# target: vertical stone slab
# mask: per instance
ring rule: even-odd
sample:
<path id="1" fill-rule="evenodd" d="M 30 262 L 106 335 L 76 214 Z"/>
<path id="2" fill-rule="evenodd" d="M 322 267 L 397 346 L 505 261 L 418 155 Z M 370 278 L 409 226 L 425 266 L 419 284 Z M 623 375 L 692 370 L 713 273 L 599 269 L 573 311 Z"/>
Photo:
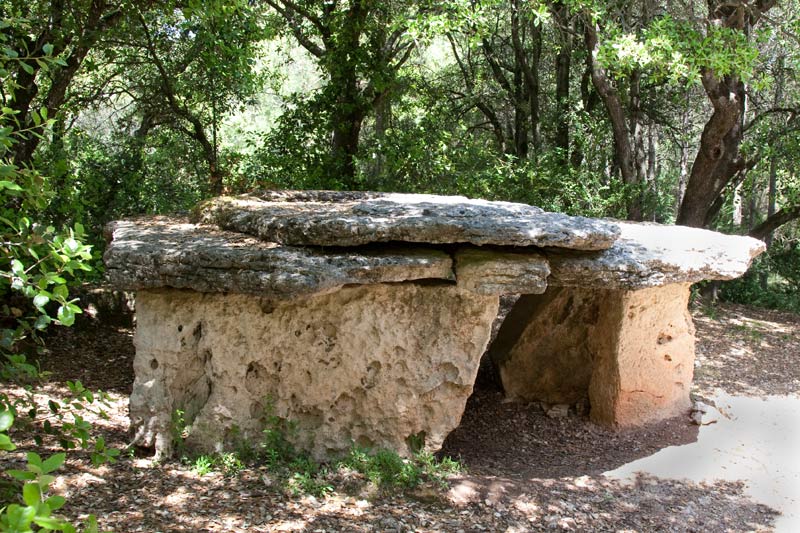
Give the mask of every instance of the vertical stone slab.
<path id="1" fill-rule="evenodd" d="M 678 415 L 690 408 L 690 392 L 694 366 L 695 348 L 694 328 L 688 306 L 691 283 L 681 283 L 636 290 L 603 291 L 603 302 L 598 323 L 594 328 L 591 344 L 595 358 L 589 393 L 592 419 L 601 424 L 613 426 L 634 426 Z"/>
<path id="2" fill-rule="evenodd" d="M 136 376 L 130 410 L 139 445 L 155 445 L 160 456 L 169 453 L 170 421 L 175 410 L 185 411 L 188 446 L 205 451 L 219 450 L 239 438 L 258 443 L 268 415 L 296 423 L 296 431 L 287 435 L 294 444 L 321 459 L 344 455 L 353 444 L 374 448 L 389 448 L 405 455 L 420 445 L 431 451 L 437 450 L 449 432 L 458 425 L 475 380 L 480 359 L 489 339 L 492 320 L 497 314 L 498 296 L 474 294 L 451 285 L 402 284 L 353 285 L 331 293 L 280 302 L 243 294 L 209 294 L 168 289 L 138 292 L 135 372 Z"/>
<path id="3" fill-rule="evenodd" d="M 543 295 L 521 295 L 508 314 L 489 350 L 489 354 L 499 372 L 506 395 L 510 398 L 528 401 L 541 401 L 553 404 L 573 404 L 587 398 L 593 365 L 593 356 L 590 344 L 590 331 L 598 320 L 599 300 L 594 292 L 586 290 L 549 287 Z"/>
<path id="4" fill-rule="evenodd" d="M 598 423 L 610 426 L 633 426 L 677 415 L 689 407 L 694 358 L 694 330 L 688 308 L 690 284 L 684 283 L 634 290 L 617 289 L 593 290 L 583 288 L 551 287 L 542 295 L 522 295 L 508 316 L 489 351 L 499 371 L 506 394 L 515 399 L 571 404 L 588 397 L 591 405 L 591 418 Z"/>

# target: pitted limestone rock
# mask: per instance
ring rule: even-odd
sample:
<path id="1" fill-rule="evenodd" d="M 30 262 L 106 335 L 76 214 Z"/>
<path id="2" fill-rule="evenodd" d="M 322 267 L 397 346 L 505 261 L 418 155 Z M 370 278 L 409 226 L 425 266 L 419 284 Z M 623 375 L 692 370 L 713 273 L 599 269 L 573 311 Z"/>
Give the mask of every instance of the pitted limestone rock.
<path id="1" fill-rule="evenodd" d="M 589 397 L 592 420 L 608 426 L 633 426 L 677 415 L 688 408 L 694 361 L 694 328 L 687 307 L 690 284 L 684 283 L 634 290 L 551 288 L 542 296 L 523 296 L 514 305 L 489 351 L 498 367 L 505 391 L 510 397 L 527 401 L 573 404 Z"/>
<path id="2" fill-rule="evenodd" d="M 547 212 L 539 208 L 523 204 L 469 199 L 464 197 L 411 194 L 339 193 L 306 191 L 302 194 L 274 192 L 234 197 L 218 197 L 200 206 L 196 214 L 202 222 L 220 225 L 223 229 L 254 235 L 263 240 L 290 245 L 338 246 L 356 246 L 370 243 L 395 241 L 437 244 L 460 243 L 521 246 L 556 247 L 584 250 L 599 250 L 609 248 L 617 238 L 619 230 L 614 222 Z"/>
<path id="3" fill-rule="evenodd" d="M 322 459 L 345 454 L 354 443 L 375 449 L 383 447 L 408 454 L 415 443 L 424 442 L 425 449 L 435 451 L 460 420 L 490 334 L 490 327 L 498 307 L 498 296 L 483 296 L 449 285 L 377 284 L 343 289 L 264 309 L 256 296 L 236 294 L 206 294 L 168 289 L 138 291 L 135 374 L 130 413 L 138 444 L 159 447 L 158 454 L 169 454 L 169 414 L 182 409 L 189 425 L 188 445 L 211 452 L 235 437 L 257 439 L 269 414 L 297 423 L 297 431 L 289 435 L 296 445 Z"/>

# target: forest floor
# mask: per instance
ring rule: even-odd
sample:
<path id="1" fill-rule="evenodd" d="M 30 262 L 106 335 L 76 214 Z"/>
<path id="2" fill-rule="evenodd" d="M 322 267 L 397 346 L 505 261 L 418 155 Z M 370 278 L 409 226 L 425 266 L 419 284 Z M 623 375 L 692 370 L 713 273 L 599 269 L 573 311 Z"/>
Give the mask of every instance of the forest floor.
<path id="1" fill-rule="evenodd" d="M 320 497 L 291 495 L 274 484 L 266 467 L 253 466 L 229 478 L 218 472 L 200 475 L 190 465 L 175 461 L 158 464 L 145 457 L 123 456 L 117 463 L 93 468 L 84 452 L 72 453 L 60 473 L 56 489 L 67 497 L 66 515 L 75 519 L 96 513 L 102 528 L 118 532 L 363 531 L 473 532 L 478 531 L 745 531 L 800 530 L 793 508 L 800 508 L 800 466 L 797 451 L 800 447 L 800 316 L 738 305 L 723 304 L 694 310 L 698 339 L 694 397 L 713 405 L 700 427 L 683 417 L 635 430 L 614 432 L 599 428 L 575 413 L 563 418 L 548 418 L 538 404 L 504 403 L 500 391 L 483 383 L 470 399 L 461 424 L 447 439 L 442 453 L 461 459 L 466 471 L 449 479 L 449 489 L 430 484 L 412 490 L 385 492 L 365 484 Z M 65 381 L 79 379 L 88 387 L 110 392 L 110 420 L 95 420 L 95 426 L 113 446 L 124 447 L 128 440 L 127 402 L 132 382 L 132 331 L 128 328 L 96 324 L 53 332 L 40 364 L 53 374 L 39 401 L 66 395 Z M 19 468 L 24 464 L 23 450 L 54 452 L 23 441 L 18 452 L 6 454 L 0 467 Z"/>

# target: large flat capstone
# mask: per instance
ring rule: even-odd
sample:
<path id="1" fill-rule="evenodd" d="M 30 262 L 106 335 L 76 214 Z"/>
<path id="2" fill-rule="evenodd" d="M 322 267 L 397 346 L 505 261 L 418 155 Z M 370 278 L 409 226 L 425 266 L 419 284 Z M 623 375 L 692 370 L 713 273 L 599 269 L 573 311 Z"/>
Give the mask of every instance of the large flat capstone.
<path id="1" fill-rule="evenodd" d="M 451 257 L 442 251 L 394 247 L 374 251 L 360 250 L 323 251 L 309 248 L 281 246 L 238 233 L 222 231 L 209 226 L 199 226 L 180 219 L 157 217 L 149 219 L 115 222 L 106 229 L 112 239 L 104 256 L 107 278 L 112 285 L 124 290 L 135 290 L 168 287 L 194 290 L 200 292 L 226 292 L 254 294 L 264 298 L 283 300 L 333 290 L 348 284 L 366 284 L 426 279 L 450 280 L 454 279 Z"/>
<path id="2" fill-rule="evenodd" d="M 341 193 L 306 191 L 297 195 L 267 191 L 262 193 L 235 197 L 221 197 L 202 204 L 196 213 L 202 222 L 216 224 L 224 229 L 254 235 L 264 240 L 290 245 L 337 246 L 356 246 L 370 243 L 395 241 L 433 244 L 460 243 L 519 246 L 556 247 L 584 250 L 601 250 L 610 247 L 620 233 L 614 222 L 547 212 L 525 204 L 468 199 L 464 197 L 413 194 Z"/>
<path id="3" fill-rule="evenodd" d="M 609 249 L 597 252 L 579 252 L 556 250 L 548 250 L 546 255 L 550 265 L 551 274 L 547 283 L 552 286 L 634 289 L 706 280 L 728 280 L 744 275 L 753 259 L 765 250 L 764 242 L 749 237 L 729 235 L 702 229 L 680 226 L 670 226 L 648 223 L 634 223 L 617 221 L 621 236 Z"/>

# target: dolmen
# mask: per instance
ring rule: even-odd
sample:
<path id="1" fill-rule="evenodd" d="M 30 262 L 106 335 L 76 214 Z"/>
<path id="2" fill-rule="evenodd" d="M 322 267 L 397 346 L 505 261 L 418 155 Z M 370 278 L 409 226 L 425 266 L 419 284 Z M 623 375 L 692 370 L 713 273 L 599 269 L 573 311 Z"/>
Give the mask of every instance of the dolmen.
<path id="1" fill-rule="evenodd" d="M 179 412 L 187 445 L 203 451 L 221 450 L 242 438 L 257 443 L 266 424 L 281 419 L 294 429 L 286 437 L 318 459 L 342 456 L 353 446 L 392 449 L 406 456 L 421 448 L 435 452 L 460 421 L 484 352 L 489 351 L 509 399 L 560 404 L 589 403 L 591 420 L 609 427 L 639 426 L 687 412 L 694 365 L 694 328 L 687 308 L 692 282 L 730 279 L 741 276 L 765 246 L 758 240 L 693 228 L 568 216 L 521 204 L 443 196 L 319 191 L 264 191 L 242 196 L 216 198 L 199 205 L 190 219 L 158 217 L 119 221 L 109 225 L 110 243 L 104 256 L 109 281 L 119 289 L 136 291 L 135 380 L 130 401 L 130 416 L 136 444 L 155 448 L 157 456 L 170 455 Z M 490 346 L 491 330 L 503 294 L 521 294 Z"/>

